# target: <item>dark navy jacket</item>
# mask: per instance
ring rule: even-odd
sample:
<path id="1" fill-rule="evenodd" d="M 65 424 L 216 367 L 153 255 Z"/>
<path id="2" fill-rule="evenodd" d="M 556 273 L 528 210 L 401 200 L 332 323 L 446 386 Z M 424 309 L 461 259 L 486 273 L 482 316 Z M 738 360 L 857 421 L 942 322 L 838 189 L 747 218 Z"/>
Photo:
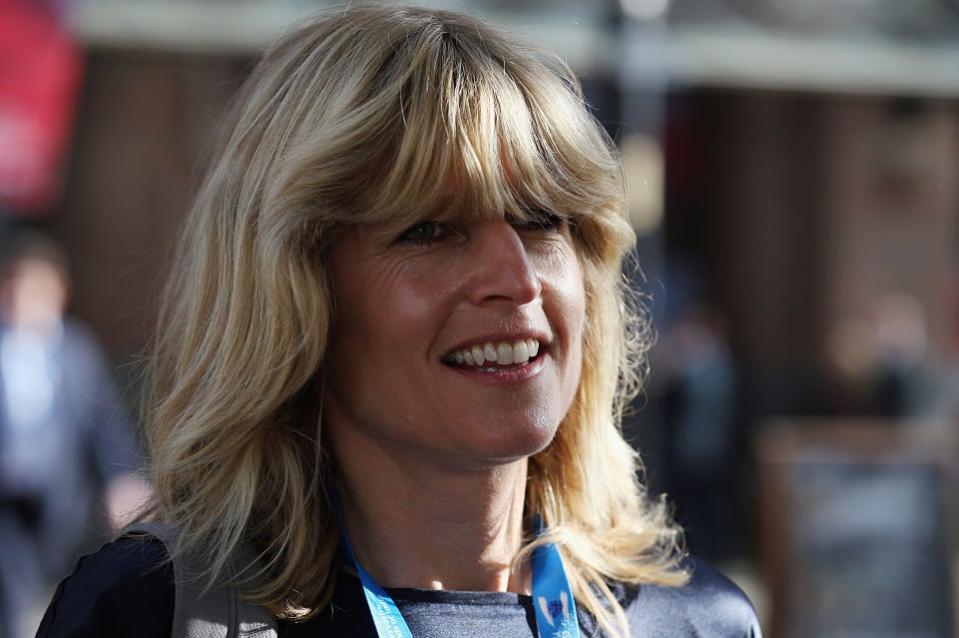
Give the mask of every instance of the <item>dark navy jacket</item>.
<path id="1" fill-rule="evenodd" d="M 96 553 L 82 558 L 73 574 L 61 583 L 41 625 L 37 638 L 169 638 L 174 610 L 173 574 L 160 541 L 126 538 L 109 544 Z M 614 589 L 629 619 L 633 638 L 759 638 L 761 634 L 754 610 L 742 591 L 716 570 L 691 558 L 686 565 L 692 572 L 692 581 L 680 588 L 645 586 L 637 588 L 618 587 Z M 511 593 L 388 589 L 415 637 L 446 638 L 536 638 L 532 597 Z M 359 581 L 352 575 L 341 573 L 331 605 L 315 619 L 300 623 L 278 622 L 278 638 L 376 637 Z M 602 636 L 588 612 L 578 609 L 583 636 Z"/>

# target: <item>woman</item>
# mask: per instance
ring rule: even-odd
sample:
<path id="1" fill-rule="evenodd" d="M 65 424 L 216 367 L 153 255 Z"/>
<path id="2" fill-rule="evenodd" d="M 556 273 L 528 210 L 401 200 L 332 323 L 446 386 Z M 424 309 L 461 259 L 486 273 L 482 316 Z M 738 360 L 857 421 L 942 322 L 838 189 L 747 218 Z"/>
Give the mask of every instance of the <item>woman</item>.
<path id="1" fill-rule="evenodd" d="M 179 531 L 171 567 L 164 544 L 148 537 L 122 538 L 84 559 L 57 592 L 39 636 L 169 636 L 174 606 L 173 568 L 199 564 L 196 581 L 216 587 L 239 551 L 253 552 L 236 577 L 246 600 L 269 611 L 280 636 L 520 636 L 759 635 L 746 597 L 720 575 L 679 555 L 679 532 L 635 481 L 636 457 L 618 430 L 620 410 L 639 386 L 646 327 L 627 302 L 620 268 L 634 235 L 624 219 L 622 174 L 611 143 L 586 110 L 577 80 L 558 58 L 527 48 L 472 17 L 430 10 L 365 7 L 340 10 L 297 28 L 269 51 L 241 92 L 190 218 L 158 331 L 146 424 L 156 493 L 149 515 Z"/>

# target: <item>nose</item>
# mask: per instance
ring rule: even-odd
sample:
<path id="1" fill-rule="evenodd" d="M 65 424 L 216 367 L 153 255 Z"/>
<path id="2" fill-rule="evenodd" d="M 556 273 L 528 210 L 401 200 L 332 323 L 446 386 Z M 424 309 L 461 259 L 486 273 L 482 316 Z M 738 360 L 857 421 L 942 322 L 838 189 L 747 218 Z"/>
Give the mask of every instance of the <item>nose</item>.
<path id="1" fill-rule="evenodd" d="M 525 305 L 538 299 L 542 290 L 541 280 L 525 244 L 515 228 L 506 221 L 480 224 L 472 229 L 469 244 L 466 282 L 468 287 L 467 297 L 475 305 L 502 303 L 513 305 Z"/>

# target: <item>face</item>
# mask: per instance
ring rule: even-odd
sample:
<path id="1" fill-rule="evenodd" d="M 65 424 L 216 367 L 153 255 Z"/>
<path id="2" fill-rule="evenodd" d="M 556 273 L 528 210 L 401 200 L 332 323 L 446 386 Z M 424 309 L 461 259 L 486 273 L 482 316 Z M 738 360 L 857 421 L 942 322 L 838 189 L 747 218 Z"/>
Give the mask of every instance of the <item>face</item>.
<path id="1" fill-rule="evenodd" d="M 54 266 L 41 259 L 28 258 L 17 263 L 7 275 L 0 298 L 0 313 L 5 321 L 14 326 L 45 332 L 59 325 L 66 305 L 67 297 L 66 286 L 60 273 Z"/>
<path id="2" fill-rule="evenodd" d="M 547 214 L 534 223 L 500 221 L 468 223 L 423 222 L 391 237 L 375 226 L 357 227 L 338 240 L 331 250 L 329 265 L 335 300 L 335 321 L 325 362 L 325 420 L 334 438 L 341 432 L 458 467 L 487 466 L 526 457 L 548 446 L 572 401 L 579 381 L 585 308 L 583 276 L 570 232 L 565 222 Z"/>

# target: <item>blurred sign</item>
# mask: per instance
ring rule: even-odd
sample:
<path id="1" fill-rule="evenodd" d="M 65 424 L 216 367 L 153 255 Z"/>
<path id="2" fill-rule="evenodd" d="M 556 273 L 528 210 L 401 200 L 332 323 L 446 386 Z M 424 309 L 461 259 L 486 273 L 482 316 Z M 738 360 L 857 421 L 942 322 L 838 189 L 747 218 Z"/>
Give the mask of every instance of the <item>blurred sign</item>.
<path id="1" fill-rule="evenodd" d="M 941 429 L 928 424 L 900 423 L 797 423 L 767 427 L 760 444 L 764 530 L 764 562 L 772 581 L 776 636 L 800 638 L 827 636 L 868 636 L 876 638 L 946 638 L 954 635 L 953 581 L 949 491 L 953 465 L 948 453 L 951 448 Z"/>
<path id="2" fill-rule="evenodd" d="M 0 0 L 0 214 L 28 215 L 42 213 L 55 201 L 59 193 L 61 166 L 69 135 L 81 67 L 79 53 L 51 10 L 44 3 L 21 0 Z"/>

